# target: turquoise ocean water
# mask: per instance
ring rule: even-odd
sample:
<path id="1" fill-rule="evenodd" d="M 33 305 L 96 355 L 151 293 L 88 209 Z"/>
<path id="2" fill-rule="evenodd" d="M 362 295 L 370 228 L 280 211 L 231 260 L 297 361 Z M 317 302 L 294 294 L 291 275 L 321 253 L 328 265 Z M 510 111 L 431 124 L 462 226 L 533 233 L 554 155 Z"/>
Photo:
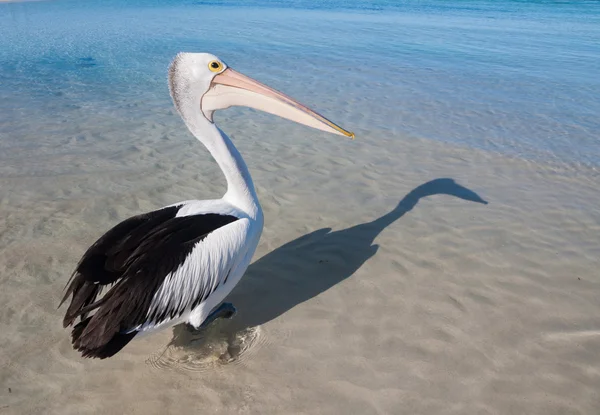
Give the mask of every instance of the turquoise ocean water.
<path id="1" fill-rule="evenodd" d="M 0 152 L 35 151 L 41 146 L 58 145 L 68 129 L 70 135 L 80 126 L 94 124 L 94 117 L 129 116 L 136 119 L 152 118 L 171 110 L 166 80 L 167 64 L 178 51 L 211 51 L 239 70 L 314 106 L 356 134 L 372 131 L 404 137 L 412 135 L 538 161 L 600 167 L 600 1 L 404 1 L 398 0 L 326 1 L 308 0 L 286 1 L 193 1 L 183 0 L 125 1 L 121 0 L 91 1 L 60 0 L 56 1 L 0 4 Z"/>

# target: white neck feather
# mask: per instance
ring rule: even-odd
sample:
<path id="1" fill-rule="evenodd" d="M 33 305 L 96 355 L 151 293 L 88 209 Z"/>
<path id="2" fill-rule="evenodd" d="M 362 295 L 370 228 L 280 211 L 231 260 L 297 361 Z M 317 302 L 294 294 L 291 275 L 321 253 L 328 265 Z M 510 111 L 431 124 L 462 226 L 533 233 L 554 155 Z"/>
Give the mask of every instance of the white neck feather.
<path id="1" fill-rule="evenodd" d="M 224 174 L 228 187 L 223 199 L 247 213 L 251 217 L 255 218 L 261 214 L 261 209 L 253 182 L 247 166 L 239 152 L 227 135 L 218 128 L 215 124 L 211 123 L 199 112 L 191 117 L 184 116 L 184 120 L 192 133 L 196 138 L 204 144 L 215 160 Z"/>

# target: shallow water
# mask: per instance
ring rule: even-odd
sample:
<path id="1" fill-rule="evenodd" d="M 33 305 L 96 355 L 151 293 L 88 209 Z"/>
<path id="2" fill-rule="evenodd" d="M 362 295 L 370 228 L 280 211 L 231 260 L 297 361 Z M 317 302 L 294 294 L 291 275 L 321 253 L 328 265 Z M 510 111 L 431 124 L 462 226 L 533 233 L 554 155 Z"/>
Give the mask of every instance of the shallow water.
<path id="1" fill-rule="evenodd" d="M 306 1 L 124 1 L 82 2 L 73 0 L 0 4 L 0 414 L 154 413 L 493 414 L 597 414 L 599 410 L 600 368 L 596 354 L 600 347 L 600 191 L 600 121 L 600 2 L 501 1 L 426 2 L 388 1 L 328 2 Z M 185 129 L 168 96 L 166 73 L 171 58 L 180 51 L 211 51 L 237 69 L 304 102 L 358 135 L 349 141 L 250 110 L 232 109 L 216 115 L 217 122 L 233 139 L 250 166 L 265 213 L 265 229 L 255 259 L 231 297 L 239 311 L 233 320 L 218 322 L 196 339 L 180 327 L 134 341 L 110 361 L 83 360 L 73 351 L 56 306 L 69 275 L 86 248 L 108 228 L 131 215 L 186 199 L 221 197 L 226 183 L 206 151 Z"/>
<path id="2" fill-rule="evenodd" d="M 405 132 L 423 137 L 539 160 L 598 166 L 600 162 L 600 142 L 598 138 L 600 103 L 600 4 L 594 1 L 552 2 L 502 1 L 430 2 L 363 1 L 355 2 L 319 2 L 309 0 L 286 2 L 121 1 L 89 2 L 65 1 L 3 4 L 0 16 L 0 105 L 2 142 L 40 141 L 39 127 L 64 119 L 92 125 L 94 116 L 135 106 L 136 118 L 151 118 L 170 109 L 165 80 L 166 66 L 177 51 L 212 51 L 235 67 L 324 110 L 334 119 L 361 133 L 375 129 L 387 132 Z M 45 131 L 43 139 L 53 143 L 61 138 Z"/>

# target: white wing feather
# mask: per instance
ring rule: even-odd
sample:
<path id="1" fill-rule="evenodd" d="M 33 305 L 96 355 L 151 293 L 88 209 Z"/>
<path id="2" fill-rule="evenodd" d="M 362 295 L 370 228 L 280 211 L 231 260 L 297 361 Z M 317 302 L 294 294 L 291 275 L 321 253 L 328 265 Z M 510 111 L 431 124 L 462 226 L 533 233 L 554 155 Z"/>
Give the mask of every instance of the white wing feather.
<path id="1" fill-rule="evenodd" d="M 166 319 L 158 321 L 149 320 L 135 329 L 144 331 L 152 329 L 164 324 L 191 310 L 193 305 L 197 307 L 205 303 L 212 294 L 223 285 L 230 272 L 235 269 L 235 265 L 245 256 L 248 245 L 250 222 L 249 218 L 243 218 L 224 226 L 212 232 L 204 239 L 196 244 L 186 259 L 178 269 L 168 275 L 153 297 L 147 316 L 160 316 L 165 311 L 170 312 Z M 171 318 L 170 311 L 175 310 L 175 315 Z"/>

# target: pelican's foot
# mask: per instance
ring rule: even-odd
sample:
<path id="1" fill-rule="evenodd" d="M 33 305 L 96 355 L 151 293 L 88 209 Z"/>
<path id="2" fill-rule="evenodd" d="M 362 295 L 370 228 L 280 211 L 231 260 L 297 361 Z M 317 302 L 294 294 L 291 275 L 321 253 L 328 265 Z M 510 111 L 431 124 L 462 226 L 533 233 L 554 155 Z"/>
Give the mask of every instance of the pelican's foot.
<path id="1" fill-rule="evenodd" d="M 197 335 L 201 333 L 201 327 L 196 328 L 191 324 L 187 322 L 183 324 L 187 332 L 193 335 Z"/>

